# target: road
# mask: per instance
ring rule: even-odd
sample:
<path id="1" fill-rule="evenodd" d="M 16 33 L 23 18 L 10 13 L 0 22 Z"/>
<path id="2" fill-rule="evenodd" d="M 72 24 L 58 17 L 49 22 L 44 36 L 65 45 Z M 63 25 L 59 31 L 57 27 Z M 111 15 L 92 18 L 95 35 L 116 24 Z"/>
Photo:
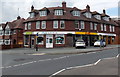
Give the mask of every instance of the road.
<path id="1" fill-rule="evenodd" d="M 70 54 L 66 55 L 68 54 L 62 55 L 36 55 L 38 56 L 34 55 L 20 54 L 3 54 L 3 58 L 2 56 L 3 62 L 3 67 L 1 67 L 2 69 L 2 74 L 5 75 L 51 75 L 60 70 L 66 68 L 76 66 L 86 65 L 88 64 L 95 63 L 97 60 L 110 57 L 114 57 L 118 55 L 118 48 L 114 48 L 114 49 L 105 50 L 98 52 L 99 51 L 95 52 L 88 53 L 84 54 L 86 53 L 80 54 Z"/>

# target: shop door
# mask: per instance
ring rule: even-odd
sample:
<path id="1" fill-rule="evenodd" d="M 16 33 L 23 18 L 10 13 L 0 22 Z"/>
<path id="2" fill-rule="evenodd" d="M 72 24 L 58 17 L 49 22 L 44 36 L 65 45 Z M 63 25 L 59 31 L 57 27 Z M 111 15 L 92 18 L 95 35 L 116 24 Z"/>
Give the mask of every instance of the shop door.
<path id="1" fill-rule="evenodd" d="M 46 48 L 53 48 L 53 35 L 46 35 Z"/>
<path id="2" fill-rule="evenodd" d="M 34 37 L 32 35 L 31 40 L 31 48 L 34 48 Z"/>

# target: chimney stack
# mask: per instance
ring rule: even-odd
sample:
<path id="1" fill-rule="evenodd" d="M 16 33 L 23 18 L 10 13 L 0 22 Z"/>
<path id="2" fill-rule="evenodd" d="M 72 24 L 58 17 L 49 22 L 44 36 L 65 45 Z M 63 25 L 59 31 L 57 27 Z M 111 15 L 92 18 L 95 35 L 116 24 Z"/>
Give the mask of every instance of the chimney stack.
<path id="1" fill-rule="evenodd" d="M 103 10 L 103 14 L 106 14 L 106 12 L 104 8 Z"/>
<path id="2" fill-rule="evenodd" d="M 90 6 L 88 4 L 86 7 L 87 11 L 90 11 Z"/>
<path id="3" fill-rule="evenodd" d="M 20 15 L 19 17 L 18 15 L 17 20 L 21 19 Z"/>
<path id="4" fill-rule="evenodd" d="M 62 3 L 62 7 L 65 8 L 66 8 L 66 2 L 64 0 Z"/>
<path id="5" fill-rule="evenodd" d="M 34 6 L 32 4 L 31 9 L 32 12 L 34 10 Z"/>

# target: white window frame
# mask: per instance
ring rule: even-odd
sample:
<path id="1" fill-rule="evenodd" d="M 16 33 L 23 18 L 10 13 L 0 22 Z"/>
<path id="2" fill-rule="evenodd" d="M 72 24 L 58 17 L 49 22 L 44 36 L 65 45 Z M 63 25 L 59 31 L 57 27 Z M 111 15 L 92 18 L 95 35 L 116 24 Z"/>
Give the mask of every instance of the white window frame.
<path id="1" fill-rule="evenodd" d="M 31 28 L 31 22 L 29 22 L 28 25 L 28 30 L 32 29 Z"/>
<path id="2" fill-rule="evenodd" d="M 30 18 L 33 18 L 35 14 L 36 13 L 32 12 L 30 14 Z"/>
<path id="3" fill-rule="evenodd" d="M 28 24 L 29 23 L 25 23 L 25 30 L 27 30 Z"/>
<path id="4" fill-rule="evenodd" d="M 94 30 L 97 30 L 97 23 L 94 23 Z"/>
<path id="5" fill-rule="evenodd" d="M 90 30 L 93 30 L 93 24 L 94 23 L 90 22 Z"/>
<path id="6" fill-rule="evenodd" d="M 46 29 L 46 21 L 42 21 L 41 23 L 42 25 L 41 24 L 41 29 Z"/>
<path id="7" fill-rule="evenodd" d="M 4 31 L 2 30 L 0 30 L 0 36 L 4 35 Z"/>
<path id="8" fill-rule="evenodd" d="M 47 11 L 41 11 L 39 12 L 40 16 L 47 16 Z"/>
<path id="9" fill-rule="evenodd" d="M 75 22 L 75 29 L 78 29 L 79 29 L 79 21 L 76 21 Z M 77 22 L 77 28 L 76 27 L 76 22 Z"/>
<path id="10" fill-rule="evenodd" d="M 54 21 L 53 22 L 53 28 L 56 29 L 58 28 L 58 21 L 56 20 Z"/>
<path id="11" fill-rule="evenodd" d="M 92 16 L 92 14 L 88 12 L 84 13 L 84 14 L 87 18 L 91 18 Z"/>
<path id="12" fill-rule="evenodd" d="M 105 23 L 104 25 L 104 30 L 105 32 L 107 27 Z"/>
<path id="13" fill-rule="evenodd" d="M 36 29 L 40 29 L 40 21 L 37 21 L 36 24 Z"/>
<path id="14" fill-rule="evenodd" d="M 55 10 L 54 15 L 63 15 L 63 10 Z"/>
<path id="15" fill-rule="evenodd" d="M 81 25 L 81 29 L 85 29 L 85 25 L 84 21 L 80 21 Z"/>
<path id="16" fill-rule="evenodd" d="M 112 25 L 109 25 L 110 32 L 112 32 Z"/>
<path id="17" fill-rule="evenodd" d="M 4 44 L 3 39 L 0 39 L 0 45 L 3 45 Z"/>
<path id="18" fill-rule="evenodd" d="M 101 31 L 103 31 L 104 30 L 103 25 L 102 23 L 101 25 Z"/>
<path id="19" fill-rule="evenodd" d="M 65 29 L 65 22 L 66 21 L 62 20 L 60 22 L 60 27 L 61 29 Z M 62 27 L 62 22 L 64 25 L 64 27 Z"/>
<path id="20" fill-rule="evenodd" d="M 80 11 L 74 11 L 72 12 L 73 16 L 80 16 Z"/>
<path id="21" fill-rule="evenodd" d="M 5 35 L 11 35 L 11 31 L 9 29 L 5 29 Z M 8 33 L 6 32 L 9 31 Z"/>
<path id="22" fill-rule="evenodd" d="M 60 36 L 64 38 L 64 40 L 62 44 L 65 44 L 65 35 L 63 34 L 56 34 L 55 37 L 56 37 Z M 60 44 L 62 43 L 57 43 L 55 38 L 55 44 Z"/>
<path id="23" fill-rule="evenodd" d="M 5 45 L 9 45 L 10 45 L 10 39 L 5 39 L 5 42 L 4 41 Z M 8 44 L 6 42 L 7 40 L 8 42 Z"/>
<path id="24" fill-rule="evenodd" d="M 112 26 L 112 31 L 115 32 L 115 26 Z"/>
<path id="25" fill-rule="evenodd" d="M 109 17 L 106 16 L 102 18 L 103 20 L 108 21 L 109 21 Z"/>
<path id="26" fill-rule="evenodd" d="M 94 15 L 95 18 L 99 20 L 101 20 L 101 16 L 99 15 Z"/>

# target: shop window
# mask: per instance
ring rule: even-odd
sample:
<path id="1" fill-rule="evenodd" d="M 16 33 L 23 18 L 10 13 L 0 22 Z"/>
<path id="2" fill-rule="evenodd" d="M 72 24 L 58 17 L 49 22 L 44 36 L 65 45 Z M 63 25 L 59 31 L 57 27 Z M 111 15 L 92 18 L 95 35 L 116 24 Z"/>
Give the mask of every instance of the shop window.
<path id="1" fill-rule="evenodd" d="M 8 40 L 5 40 L 5 45 L 10 45 L 10 39 L 6 39 Z"/>
<path id="2" fill-rule="evenodd" d="M 64 44 L 65 40 L 64 35 L 56 35 L 56 44 Z"/>
<path id="3" fill-rule="evenodd" d="M 13 43 L 14 44 L 16 44 L 16 40 L 14 38 Z"/>
<path id="4" fill-rule="evenodd" d="M 27 45 L 29 45 L 29 36 L 25 36 L 24 44 Z"/>
<path id="5" fill-rule="evenodd" d="M 44 35 L 39 35 L 37 38 L 36 44 L 43 44 L 44 39 L 43 36 Z"/>

